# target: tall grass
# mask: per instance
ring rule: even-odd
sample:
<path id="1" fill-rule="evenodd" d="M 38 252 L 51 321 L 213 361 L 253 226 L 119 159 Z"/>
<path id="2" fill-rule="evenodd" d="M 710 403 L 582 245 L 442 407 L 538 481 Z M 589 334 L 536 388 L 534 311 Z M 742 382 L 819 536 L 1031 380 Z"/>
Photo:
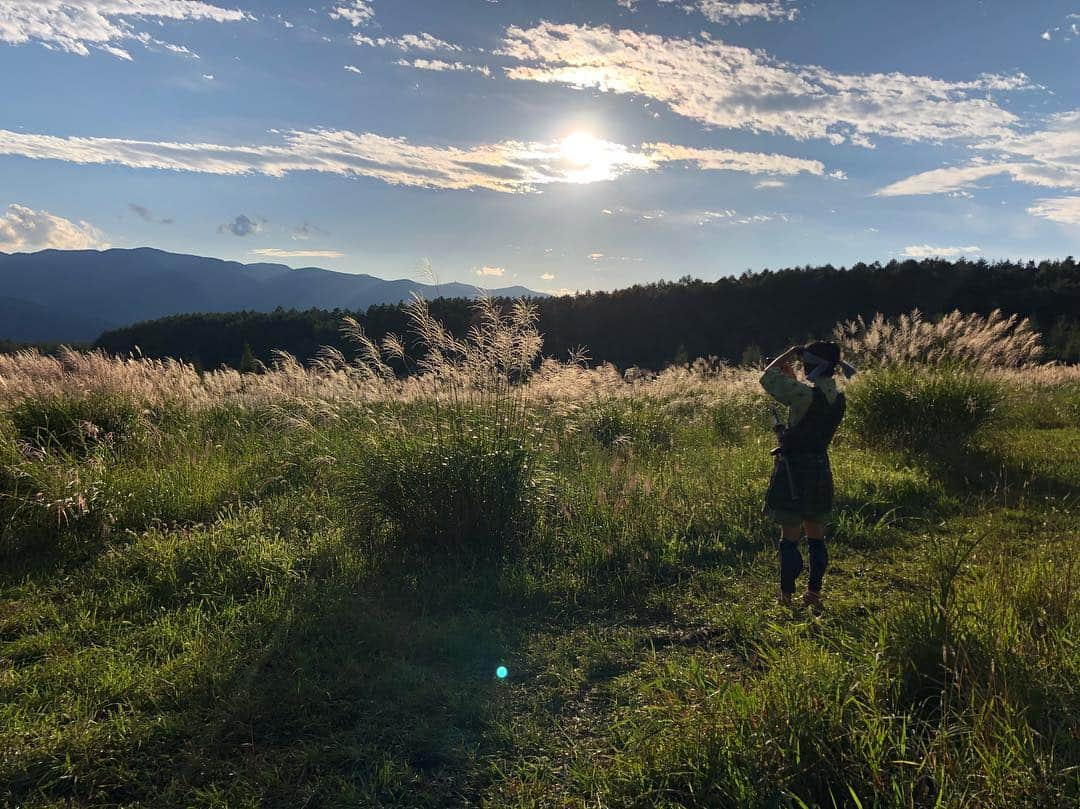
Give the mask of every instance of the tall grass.
<path id="1" fill-rule="evenodd" d="M 372 430 L 366 431 L 354 457 L 342 465 L 342 494 L 363 541 L 416 559 L 436 553 L 466 560 L 491 559 L 502 555 L 527 533 L 541 488 L 547 436 L 545 412 L 530 404 L 525 388 L 539 361 L 542 340 L 536 328 L 536 309 L 520 301 L 505 314 L 490 300 L 482 299 L 475 305 L 475 323 L 464 340 L 452 336 L 431 314 L 425 302 L 417 297 L 407 309 L 413 337 L 421 349 L 412 385 L 428 388 L 426 400 L 410 405 L 371 408 Z M 392 336 L 377 344 L 351 319 L 345 329 L 361 349 L 354 372 L 393 384 L 397 377 L 390 362 L 405 363 L 402 340 Z M 323 363 L 340 367 L 341 357 L 324 354 Z"/>
<path id="2" fill-rule="evenodd" d="M 965 446 L 978 436 L 1004 421 L 1005 389 L 999 381 L 978 371 L 951 364 L 928 367 L 895 364 L 860 375 L 847 388 L 849 429 L 867 442 L 881 442 L 908 450 L 953 449 Z"/>
<path id="3" fill-rule="evenodd" d="M 146 436 L 147 424 L 138 402 L 120 393 L 111 394 L 93 392 L 87 395 L 65 394 L 22 400 L 11 409 L 9 416 L 19 440 L 42 451 L 58 449 L 68 452 L 84 454 L 99 446 L 115 448 L 134 443 Z"/>
<path id="4" fill-rule="evenodd" d="M 934 322 L 926 321 L 921 312 L 917 309 L 891 320 L 878 312 L 868 324 L 862 317 L 837 324 L 833 336 L 841 345 L 846 358 L 860 365 L 933 365 L 942 363 L 959 364 L 981 368 L 1019 368 L 1036 364 L 1043 353 L 1041 336 L 1033 327 L 1029 319 L 1015 315 L 1006 317 L 998 309 L 986 316 L 955 311 Z"/>
<path id="5" fill-rule="evenodd" d="M 102 452 L 76 453 L 57 445 L 47 452 L 30 444 L 15 434 L 11 426 L 0 425 L 0 558 L 9 561 L 22 555 L 54 548 L 62 535 L 74 531 L 99 536 L 108 528 L 110 521 L 103 506 L 106 500 L 105 484 L 106 458 Z"/>

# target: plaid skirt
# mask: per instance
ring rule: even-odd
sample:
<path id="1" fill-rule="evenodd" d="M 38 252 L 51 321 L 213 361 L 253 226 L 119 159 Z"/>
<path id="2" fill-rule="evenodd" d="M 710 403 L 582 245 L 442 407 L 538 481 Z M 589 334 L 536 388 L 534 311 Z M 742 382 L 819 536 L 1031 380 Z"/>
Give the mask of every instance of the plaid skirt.
<path id="1" fill-rule="evenodd" d="M 765 497 L 765 512 L 778 516 L 810 516 L 819 517 L 827 514 L 832 510 L 834 489 L 830 460 L 827 454 L 803 454 L 778 455 Z"/>

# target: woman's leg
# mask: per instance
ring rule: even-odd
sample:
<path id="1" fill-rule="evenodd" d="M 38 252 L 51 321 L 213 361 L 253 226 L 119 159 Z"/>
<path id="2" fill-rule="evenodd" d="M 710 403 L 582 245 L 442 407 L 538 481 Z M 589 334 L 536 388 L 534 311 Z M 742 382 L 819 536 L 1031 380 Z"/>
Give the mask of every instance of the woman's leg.
<path id="1" fill-rule="evenodd" d="M 800 526 L 798 522 L 781 523 L 782 536 L 779 543 L 780 583 L 781 594 L 784 599 L 789 598 L 795 592 L 795 581 L 803 569 L 803 559 L 798 547 L 798 543 L 800 535 Z"/>
<path id="2" fill-rule="evenodd" d="M 819 593 L 821 589 L 825 572 L 828 565 L 828 556 L 824 538 L 825 527 L 823 523 L 815 520 L 804 520 L 803 524 L 806 534 L 808 547 L 809 565 L 808 590 L 813 593 Z"/>

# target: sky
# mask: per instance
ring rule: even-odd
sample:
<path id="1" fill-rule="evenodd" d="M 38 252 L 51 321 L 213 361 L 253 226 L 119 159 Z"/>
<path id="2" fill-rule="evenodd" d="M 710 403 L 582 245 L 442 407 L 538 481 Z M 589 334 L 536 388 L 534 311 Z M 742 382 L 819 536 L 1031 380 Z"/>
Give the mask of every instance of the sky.
<path id="1" fill-rule="evenodd" d="M 550 293 L 607 289 L 688 275 L 708 279 L 766 268 L 929 256 L 1039 259 L 1080 254 L 1080 1 L 900 0 L 310 0 L 0 0 L 0 252 L 145 246 L 249 262 L 273 262 L 398 278 L 426 275 L 493 288 L 518 284 Z"/>

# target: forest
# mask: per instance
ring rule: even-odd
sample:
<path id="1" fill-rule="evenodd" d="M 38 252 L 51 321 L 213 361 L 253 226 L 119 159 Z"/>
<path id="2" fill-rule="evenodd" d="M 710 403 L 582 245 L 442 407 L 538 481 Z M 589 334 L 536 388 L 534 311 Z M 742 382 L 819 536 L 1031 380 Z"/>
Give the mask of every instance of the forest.
<path id="1" fill-rule="evenodd" d="M 985 315 L 995 310 L 1030 318 L 1035 329 L 1043 333 L 1047 360 L 1080 362 L 1080 269 L 1072 256 L 1063 260 L 1021 263 L 934 259 L 863 263 L 845 269 L 829 265 L 749 272 L 709 282 L 687 276 L 676 282 L 657 282 L 609 292 L 601 291 L 536 300 L 547 355 L 564 356 L 578 346 L 587 346 L 593 362 L 609 362 L 622 369 L 632 366 L 657 369 L 703 357 L 716 357 L 730 363 L 750 362 L 797 342 L 829 334 L 836 323 L 877 313 L 893 316 L 916 309 L 931 319 L 955 310 Z M 121 356 L 137 351 L 145 357 L 182 359 L 204 369 L 228 366 L 247 371 L 272 362 L 276 350 L 286 351 L 302 361 L 312 360 L 323 345 L 351 354 L 351 343 L 340 334 L 344 315 L 354 316 L 374 339 L 407 331 L 405 304 L 372 306 L 365 312 L 315 310 L 179 315 L 102 333 L 94 346 Z M 431 311 L 455 334 L 465 334 L 473 316 L 472 303 L 464 298 L 431 301 Z"/>

